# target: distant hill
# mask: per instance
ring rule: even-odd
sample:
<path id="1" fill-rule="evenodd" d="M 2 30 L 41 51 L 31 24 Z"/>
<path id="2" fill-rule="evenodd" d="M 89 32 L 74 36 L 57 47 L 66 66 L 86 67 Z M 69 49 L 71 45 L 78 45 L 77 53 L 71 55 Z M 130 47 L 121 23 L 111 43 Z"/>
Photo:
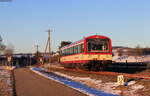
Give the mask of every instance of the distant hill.
<path id="1" fill-rule="evenodd" d="M 129 49 L 129 47 L 121 46 L 114 46 L 111 48 L 116 49 L 121 48 L 125 49 Z"/>

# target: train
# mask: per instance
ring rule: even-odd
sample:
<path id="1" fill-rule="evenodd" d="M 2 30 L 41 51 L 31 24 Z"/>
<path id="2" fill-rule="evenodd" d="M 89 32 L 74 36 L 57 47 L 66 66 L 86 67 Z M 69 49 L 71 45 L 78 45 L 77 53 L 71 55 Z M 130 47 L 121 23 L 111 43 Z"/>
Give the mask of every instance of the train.
<path id="1" fill-rule="evenodd" d="M 60 49 L 60 62 L 63 67 L 68 68 L 82 69 L 96 71 L 103 70 L 107 68 L 112 62 L 112 42 L 110 38 L 105 36 L 99 35 L 93 35 L 91 36 L 85 37 L 81 40 L 75 42 L 67 45 L 61 48 Z"/>

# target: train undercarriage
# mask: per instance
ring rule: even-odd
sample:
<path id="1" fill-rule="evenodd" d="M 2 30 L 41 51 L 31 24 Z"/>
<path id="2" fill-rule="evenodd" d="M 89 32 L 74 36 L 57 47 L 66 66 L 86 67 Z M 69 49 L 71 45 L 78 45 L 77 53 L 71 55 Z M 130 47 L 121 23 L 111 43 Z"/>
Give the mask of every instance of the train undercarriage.
<path id="1" fill-rule="evenodd" d="M 90 71 L 100 71 L 105 70 L 108 66 L 112 64 L 112 62 L 113 61 L 109 60 L 105 61 L 107 60 L 103 61 L 92 60 L 86 63 L 67 63 L 61 64 L 62 66 L 66 68 L 77 69 L 85 70 Z"/>

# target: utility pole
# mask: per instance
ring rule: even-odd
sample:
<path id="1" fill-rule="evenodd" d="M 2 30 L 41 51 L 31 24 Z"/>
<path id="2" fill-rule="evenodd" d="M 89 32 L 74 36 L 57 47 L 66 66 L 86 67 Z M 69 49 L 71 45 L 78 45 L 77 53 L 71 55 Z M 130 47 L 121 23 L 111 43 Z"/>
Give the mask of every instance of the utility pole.
<path id="1" fill-rule="evenodd" d="M 37 54 L 39 51 L 39 45 L 36 45 Z"/>
<path id="2" fill-rule="evenodd" d="M 35 45 L 36 49 L 36 59 L 38 65 L 39 63 L 39 45 L 37 45 L 39 44 Z"/>
<path id="3" fill-rule="evenodd" d="M 3 39 L 2 38 L 0 34 L 0 41 L 1 43 Z"/>
<path id="4" fill-rule="evenodd" d="M 53 31 L 50 29 L 46 31 L 48 32 L 48 38 L 45 50 L 45 55 L 47 52 L 48 49 L 49 60 L 49 64 L 51 61 L 51 39 L 50 41 L 51 37 L 50 39 L 50 33 Z"/>

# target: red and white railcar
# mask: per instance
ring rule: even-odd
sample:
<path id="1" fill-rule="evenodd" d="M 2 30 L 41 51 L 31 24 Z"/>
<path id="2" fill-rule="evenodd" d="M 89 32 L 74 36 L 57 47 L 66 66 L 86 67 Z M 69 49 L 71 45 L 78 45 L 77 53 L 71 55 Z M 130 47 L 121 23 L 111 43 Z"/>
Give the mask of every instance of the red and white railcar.
<path id="1" fill-rule="evenodd" d="M 93 70 L 98 70 L 105 67 L 109 64 L 111 64 L 112 58 L 112 48 L 111 39 L 105 36 L 97 35 L 92 35 L 94 36 L 85 37 L 85 38 L 81 40 L 68 45 L 61 48 L 60 51 L 61 54 L 60 61 L 61 64 L 66 67 L 73 67 L 71 68 L 80 67 L 84 67 L 90 70 L 95 69 Z"/>

